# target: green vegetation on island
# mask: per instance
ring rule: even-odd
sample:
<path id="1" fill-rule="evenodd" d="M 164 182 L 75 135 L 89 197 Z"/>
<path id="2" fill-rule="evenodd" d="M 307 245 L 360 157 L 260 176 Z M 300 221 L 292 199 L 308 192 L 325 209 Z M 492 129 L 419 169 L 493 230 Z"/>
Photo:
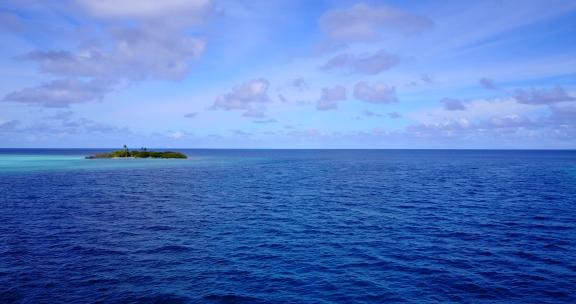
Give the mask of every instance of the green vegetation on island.
<path id="1" fill-rule="evenodd" d="M 185 159 L 188 157 L 184 154 L 179 152 L 169 151 L 160 152 L 156 151 L 149 151 L 145 148 L 141 148 L 140 150 L 129 150 L 125 144 L 124 149 L 115 151 L 108 153 L 99 153 L 92 155 L 86 157 L 86 159 L 94 159 L 117 158 L 150 158 L 173 159 Z"/>

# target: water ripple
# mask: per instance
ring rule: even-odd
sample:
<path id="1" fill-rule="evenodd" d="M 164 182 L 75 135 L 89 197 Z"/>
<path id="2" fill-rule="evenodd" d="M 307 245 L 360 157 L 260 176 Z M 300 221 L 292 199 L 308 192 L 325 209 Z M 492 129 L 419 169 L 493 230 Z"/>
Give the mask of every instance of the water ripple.
<path id="1" fill-rule="evenodd" d="M 213 151 L 201 156 L 211 160 L 208 164 L 178 166 L 155 163 L 152 169 L 137 165 L 89 169 L 24 171 L 9 170 L 0 176 L 0 303 L 438 303 L 576 303 L 576 193 L 576 152 L 372 151 Z"/>

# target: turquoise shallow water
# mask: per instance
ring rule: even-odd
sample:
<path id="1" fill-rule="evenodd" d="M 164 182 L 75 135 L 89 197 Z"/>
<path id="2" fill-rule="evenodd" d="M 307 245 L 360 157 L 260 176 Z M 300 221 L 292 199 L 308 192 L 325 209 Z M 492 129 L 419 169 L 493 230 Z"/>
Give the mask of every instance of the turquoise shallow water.
<path id="1" fill-rule="evenodd" d="M 87 160 L 81 155 L 0 155 L 0 168 L 2 172 L 28 172 L 41 171 L 64 170 L 96 170 L 98 169 L 107 170 L 105 169 L 140 168 L 167 167 L 172 166 L 183 166 L 190 165 L 192 160 L 172 160 L 150 159 L 101 159 Z"/>
<path id="2" fill-rule="evenodd" d="M 576 303 L 576 151 L 569 151 L 267 150 L 186 150 L 189 160 L 86 160 L 81 157 L 98 151 L 80 150 L 0 150 L 0 303 L 391 303 Z"/>
<path id="3" fill-rule="evenodd" d="M 0 174 L 33 172 L 44 171 L 60 171 L 81 170 L 86 171 L 95 170 L 147 169 L 177 167 L 215 165 L 242 160 L 238 158 L 228 157 L 194 156 L 194 153 L 187 159 L 85 159 L 85 156 L 100 152 L 102 150 L 47 150 L 50 152 L 44 152 L 45 150 L 37 151 L 32 149 L 15 151 L 11 150 L 0 150 Z"/>

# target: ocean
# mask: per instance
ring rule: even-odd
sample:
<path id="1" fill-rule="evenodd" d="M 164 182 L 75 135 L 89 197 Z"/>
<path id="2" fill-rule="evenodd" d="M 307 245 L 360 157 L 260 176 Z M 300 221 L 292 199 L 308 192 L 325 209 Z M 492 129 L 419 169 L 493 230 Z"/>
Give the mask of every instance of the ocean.
<path id="1" fill-rule="evenodd" d="M 0 149 L 0 303 L 505 303 L 576 303 L 576 151 L 410 150 L 177 150 L 190 155 L 188 160 L 114 159 L 87 160 L 82 157 L 98 151 L 74 149 Z"/>

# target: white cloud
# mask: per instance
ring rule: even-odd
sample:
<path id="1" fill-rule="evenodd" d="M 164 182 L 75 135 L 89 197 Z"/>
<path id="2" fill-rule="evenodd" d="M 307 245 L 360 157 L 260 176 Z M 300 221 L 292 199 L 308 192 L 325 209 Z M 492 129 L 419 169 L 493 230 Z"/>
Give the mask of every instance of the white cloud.
<path id="1" fill-rule="evenodd" d="M 240 85 L 236 86 L 228 93 L 218 96 L 212 107 L 213 109 L 236 110 L 250 110 L 255 105 L 267 103 L 271 101 L 268 95 L 269 84 L 268 80 L 261 78 L 245 81 Z"/>
<path id="2" fill-rule="evenodd" d="M 564 109 L 560 112 L 553 111 L 551 114 L 541 115 L 534 117 L 518 114 L 501 114 L 495 113 L 491 118 L 471 120 L 463 117 L 457 118 L 447 118 L 441 121 L 423 123 L 412 125 L 406 128 L 406 134 L 415 136 L 439 139 L 444 138 L 468 139 L 481 137 L 495 139 L 503 137 L 512 138 L 520 138 L 525 139 L 531 137 L 537 137 L 543 140 L 558 139 L 574 140 L 576 137 L 576 113 L 575 109 Z"/>
<path id="3" fill-rule="evenodd" d="M 406 129 L 407 134 L 418 137 L 439 138 L 445 137 L 456 138 L 475 138 L 482 137 L 495 139 L 499 137 L 509 137 L 526 138 L 530 136 L 537 136 L 543 139 L 572 139 L 576 138 L 576 108 L 571 104 L 561 104 L 545 105 L 519 104 L 513 97 L 493 100 L 474 100 L 467 102 L 467 111 L 452 111 L 441 108 L 427 109 L 420 112 L 408 114 L 408 117 L 417 122 Z"/>
<path id="4" fill-rule="evenodd" d="M 384 50 L 380 50 L 372 54 L 368 53 L 357 55 L 347 53 L 338 55 L 330 59 L 330 60 L 320 67 L 320 69 L 327 71 L 339 70 L 348 73 L 354 73 L 370 75 L 375 75 L 392 68 L 399 64 L 401 60 L 398 56 L 389 53 Z"/>
<path id="5" fill-rule="evenodd" d="M 433 27 L 433 22 L 427 18 L 421 17 L 399 9 L 383 5 L 377 5 L 371 6 L 367 4 L 360 3 L 355 5 L 350 8 L 331 10 L 322 15 L 319 22 L 321 28 L 328 36 L 332 40 L 344 42 L 371 42 L 376 41 L 386 36 L 399 34 L 406 35 L 416 34 L 432 27 Z"/>
<path id="6" fill-rule="evenodd" d="M 489 120 L 496 116 L 500 117 L 517 115 L 524 116 L 531 116 L 540 114 L 547 111 L 547 106 L 535 106 L 520 104 L 516 102 L 513 98 L 502 98 L 498 99 L 478 99 L 468 101 L 466 105 L 467 111 L 454 111 L 446 110 L 443 105 L 433 108 L 428 108 L 420 111 L 404 114 L 408 118 L 423 124 L 432 124 L 448 120 L 455 120 L 464 118 L 470 121 Z"/>
<path id="7" fill-rule="evenodd" d="M 174 139 L 181 139 L 187 135 L 183 132 L 179 131 L 172 131 L 168 133 L 168 137 Z"/>
<path id="8" fill-rule="evenodd" d="M 95 86 L 102 83 L 101 79 L 108 79 L 121 83 L 149 80 L 165 80 L 172 81 L 184 79 L 191 71 L 193 62 L 202 56 L 206 48 L 206 39 L 192 36 L 189 30 L 191 25 L 195 24 L 195 20 L 209 13 L 211 6 L 211 0 L 169 0 L 163 1 L 141 0 L 137 1 L 125 0 L 78 0 L 75 2 L 97 17 L 118 18 L 117 22 L 105 23 L 97 38 L 87 36 L 76 50 L 36 50 L 18 58 L 35 62 L 41 72 L 66 79 L 54 81 L 8 94 L 5 99 L 33 104 L 56 107 L 63 107 L 73 103 L 99 100 L 110 90 Z M 87 81 L 69 80 L 83 78 Z M 158 20 L 147 19 L 159 17 Z"/>
<path id="9" fill-rule="evenodd" d="M 187 75 L 191 69 L 191 64 L 194 59 L 198 59 L 204 52 L 206 45 L 206 40 L 182 35 L 159 28 L 127 28 L 114 30 L 111 34 L 113 44 L 111 48 L 95 46 L 81 49 L 76 52 L 64 51 L 35 51 L 20 58 L 37 62 L 41 71 L 47 73 L 59 76 L 74 77 L 80 76 L 84 77 L 101 77 L 132 80 L 143 80 L 150 79 L 173 80 L 181 79 Z"/>
<path id="10" fill-rule="evenodd" d="M 394 87 L 384 84 L 380 83 L 372 85 L 366 82 L 362 81 L 357 83 L 354 87 L 354 97 L 359 100 L 368 102 L 373 103 L 390 103 L 397 102 L 396 91 Z"/>
<path id="11" fill-rule="evenodd" d="M 36 87 L 27 88 L 10 93 L 4 97 L 4 101 L 16 102 L 30 104 L 36 104 L 41 106 L 58 108 L 67 107 L 72 104 L 84 103 L 85 102 L 101 100 L 105 94 L 113 90 L 114 82 L 98 79 L 86 81 L 70 78 L 52 81 L 42 84 Z"/>

